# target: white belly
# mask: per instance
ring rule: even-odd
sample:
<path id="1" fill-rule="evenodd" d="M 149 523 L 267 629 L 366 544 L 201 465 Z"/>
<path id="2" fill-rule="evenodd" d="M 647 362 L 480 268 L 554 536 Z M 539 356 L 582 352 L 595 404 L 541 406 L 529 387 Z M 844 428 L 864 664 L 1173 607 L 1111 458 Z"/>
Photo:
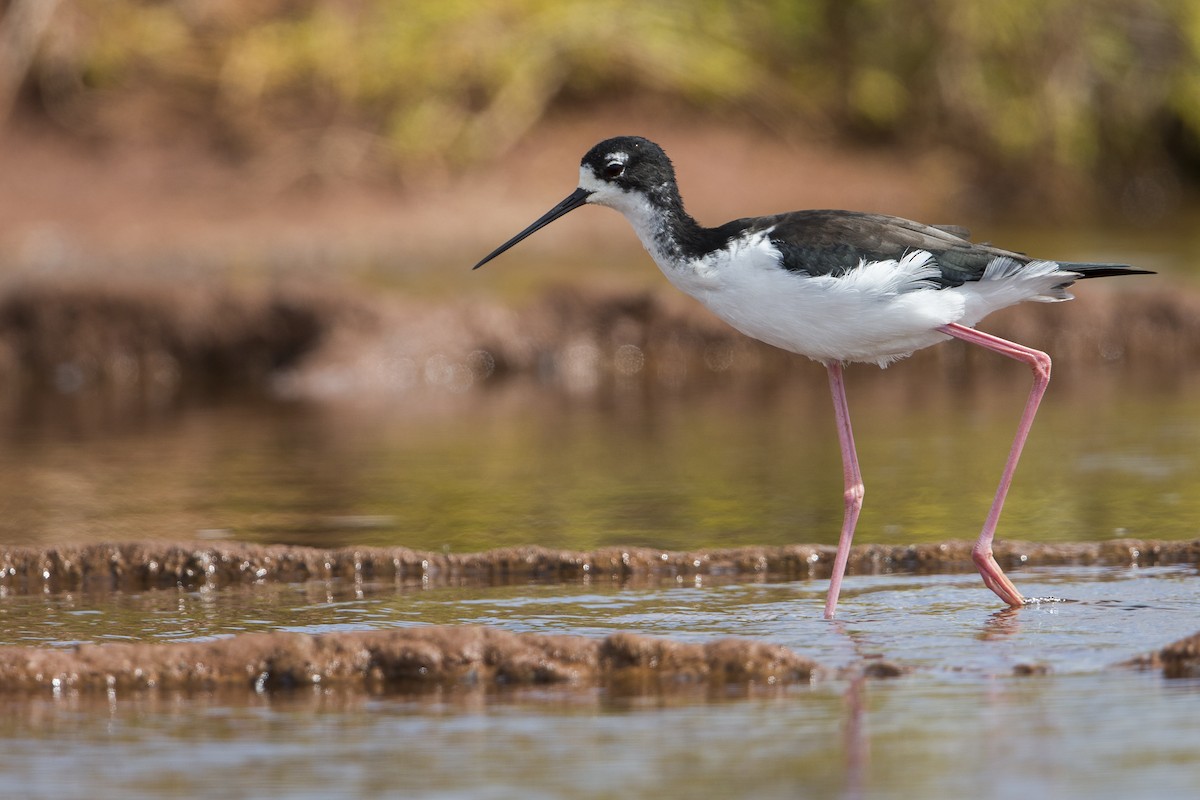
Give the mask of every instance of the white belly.
<path id="1" fill-rule="evenodd" d="M 939 274 L 928 253 L 919 250 L 898 261 L 869 262 L 841 276 L 812 276 L 780 268 L 778 253 L 765 234 L 757 234 L 698 262 L 664 263 L 652 249 L 651 254 L 672 283 L 701 302 L 727 323 L 750 337 L 822 362 L 868 362 L 883 365 L 949 338 L 935 328 L 952 322 L 973 326 L 990 312 L 1026 299 L 1050 300 L 1066 298 L 1040 296 L 1051 287 L 1071 278 L 1052 262 L 1034 262 L 1027 266 L 1015 263 L 985 273 L 984 279 L 952 288 L 938 289 L 930 279 Z"/>

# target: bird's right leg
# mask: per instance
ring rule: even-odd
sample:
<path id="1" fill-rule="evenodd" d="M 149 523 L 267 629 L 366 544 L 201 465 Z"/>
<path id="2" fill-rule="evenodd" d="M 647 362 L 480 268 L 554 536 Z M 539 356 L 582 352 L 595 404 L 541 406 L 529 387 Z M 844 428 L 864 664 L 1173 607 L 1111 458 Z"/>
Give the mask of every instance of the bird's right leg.
<path id="1" fill-rule="evenodd" d="M 844 385 L 843 368 L 840 362 L 833 361 L 826 364 L 833 400 L 843 465 L 844 483 L 844 517 L 825 607 L 824 617 L 831 620 L 834 616 L 856 525 L 863 503 L 864 489 L 855 448 Z"/>
<path id="2" fill-rule="evenodd" d="M 954 323 L 939 327 L 942 332 L 1026 364 L 1033 370 L 1034 380 L 1008 456 L 994 500 L 972 555 L 985 583 L 995 594 L 1012 607 L 1018 607 L 1025 603 L 1023 595 L 1005 574 L 993 556 L 992 545 L 999 518 L 1025 442 L 1050 379 L 1051 358 L 1044 352 Z"/>

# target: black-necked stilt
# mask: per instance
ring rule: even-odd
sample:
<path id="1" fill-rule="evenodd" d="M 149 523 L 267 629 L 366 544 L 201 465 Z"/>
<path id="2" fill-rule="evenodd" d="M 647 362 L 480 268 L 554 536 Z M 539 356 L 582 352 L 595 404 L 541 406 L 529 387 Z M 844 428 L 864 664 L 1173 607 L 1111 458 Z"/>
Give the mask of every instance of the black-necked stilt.
<path id="1" fill-rule="evenodd" d="M 992 505 L 972 555 L 986 585 L 1010 606 L 1022 606 L 1024 598 L 993 558 L 992 543 L 1001 510 L 1023 446 L 1050 377 L 1051 362 L 1046 353 L 972 329 L 987 314 L 1022 301 L 1053 302 L 1072 299 L 1066 288 L 1080 279 L 1150 272 L 1125 265 L 1047 261 L 967 240 L 967 231 L 953 226 L 930 226 L 895 217 L 850 211 L 812 210 L 735 220 L 714 228 L 701 227 L 684 209 L 671 162 L 659 146 L 641 137 L 617 137 L 600 142 L 581 159 L 579 187 L 543 216 L 476 264 L 476 269 L 556 219 L 587 203 L 609 206 L 623 213 L 667 279 L 742 333 L 825 364 L 833 396 L 844 469 L 844 518 L 825 608 L 825 617 L 833 617 L 864 493 L 844 389 L 843 364 L 868 361 L 882 366 L 953 336 L 1030 365 L 1035 378 Z"/>

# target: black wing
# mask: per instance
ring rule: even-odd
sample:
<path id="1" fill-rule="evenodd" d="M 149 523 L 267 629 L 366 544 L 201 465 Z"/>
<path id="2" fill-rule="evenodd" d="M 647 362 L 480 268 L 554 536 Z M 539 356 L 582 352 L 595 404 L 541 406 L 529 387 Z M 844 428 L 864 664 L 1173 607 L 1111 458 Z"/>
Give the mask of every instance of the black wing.
<path id="1" fill-rule="evenodd" d="M 1024 264 L 1033 259 L 1023 254 L 968 241 L 966 229 L 955 226 L 932 226 L 897 217 L 857 212 L 826 210 L 811 210 L 795 212 L 750 220 L 739 220 L 728 224 L 746 232 L 771 228 L 770 239 L 784 257 L 782 264 L 787 270 L 816 275 L 840 275 L 856 268 L 864 261 L 897 260 L 915 251 L 928 251 L 942 274 L 934 281 L 943 289 L 979 279 L 988 265 L 998 257 L 1007 257 Z"/>
<path id="2" fill-rule="evenodd" d="M 858 267 L 863 261 L 898 260 L 915 251 L 928 251 L 941 274 L 934 281 L 938 288 L 948 288 L 979 280 L 995 258 L 1009 258 L 1023 265 L 1035 259 L 1023 253 L 969 241 L 967 228 L 948 225 L 932 226 L 897 217 L 859 212 L 832 210 L 806 210 L 765 217 L 736 220 L 710 231 L 716 238 L 725 240 L 748 233 L 770 229 L 769 238 L 782 255 L 782 266 L 790 271 L 819 275 L 841 275 Z M 1080 279 L 1130 274 L 1153 274 L 1124 264 L 1103 264 L 1058 261 L 1063 270 L 1076 273 Z"/>

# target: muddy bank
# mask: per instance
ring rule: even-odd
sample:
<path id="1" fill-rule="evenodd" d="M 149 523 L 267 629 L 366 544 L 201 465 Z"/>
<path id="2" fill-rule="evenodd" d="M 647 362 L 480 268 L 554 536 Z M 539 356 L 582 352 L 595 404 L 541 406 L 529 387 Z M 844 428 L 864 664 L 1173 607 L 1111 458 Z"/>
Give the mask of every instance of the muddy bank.
<path id="1" fill-rule="evenodd" d="M 601 686 L 626 695 L 736 686 L 784 686 L 829 677 L 897 678 L 908 670 L 879 656 L 833 671 L 787 648 L 763 642 L 730 638 L 699 644 L 619 632 L 600 639 L 569 635 L 519 634 L 482 626 L 442 626 L 320 634 L 278 633 L 249 634 L 213 641 L 174 643 L 122 643 L 78 645 L 70 649 L 52 648 L 0 647 L 0 693 L 143 691 L 147 690 L 188 692 L 239 689 L 266 692 L 312 687 L 372 692 L 409 692 L 451 687 L 482 689 L 560 685 L 575 688 Z M 1168 678 L 1200 676 L 1200 637 L 1199 633 L 1118 666 L 1160 670 Z M 1029 677 L 1048 673 L 1047 669 L 1018 664 L 1013 675 Z"/>
<path id="2" fill-rule="evenodd" d="M 77 589 L 134 591 L 153 588 L 217 586 L 268 581 L 296 582 L 310 580 L 387 581 L 417 584 L 493 585 L 534 580 L 625 580 L 709 576 L 797 579 L 828 578 L 836 549 L 830 545 L 799 545 L 677 552 L 646 548 L 605 548 L 588 552 L 563 551 L 531 546 L 462 554 L 417 551 L 405 548 L 352 548 L 332 549 L 228 543 L 175 544 L 147 542 L 61 546 L 49 548 L 7 547 L 0 549 L 0 588 L 16 593 Z M 995 545 L 995 558 L 1004 567 L 1076 565 L 1139 566 L 1200 563 L 1200 539 L 1187 541 L 1118 539 L 1103 542 L 1044 544 L 1003 540 Z M 973 572 L 969 541 L 950 541 L 945 543 L 903 546 L 864 544 L 852 548 L 847 574 Z"/>
<path id="3" fill-rule="evenodd" d="M 795 374 L 800 359 L 737 334 L 688 299 L 668 293 L 549 290 L 535 301 L 509 305 L 499 301 L 432 301 L 364 291 L 278 288 L 239 292 L 227 288 L 93 282 L 25 283 L 0 291 L 0 380 L 7 386 L 84 398 L 89 391 L 170 399 L 200 390 L 254 391 L 301 399 L 393 398 L 416 391 L 458 393 L 515 378 L 531 379 L 576 394 L 591 394 L 622 381 L 676 390 L 716 379 L 723 383 L 778 381 Z M 1090 286 L 1082 299 L 1064 308 L 1024 304 L 988 321 L 988 331 L 1040 346 L 1055 357 L 1057 371 L 1117 365 L 1159 376 L 1184 375 L 1200 360 L 1200 295 L 1146 281 L 1126 292 Z M 951 380 L 970 370 L 996 371 L 1010 365 L 954 342 L 918 354 L 900 373 Z"/>
<path id="4" fill-rule="evenodd" d="M 1161 670 L 1167 678 L 1200 678 L 1200 632 L 1172 643 L 1157 652 L 1144 655 L 1130 661 L 1125 665 L 1146 669 Z"/>
<path id="5" fill-rule="evenodd" d="M 608 685 L 625 690 L 650 691 L 684 685 L 768 684 L 777 685 L 810 681 L 819 669 L 813 661 L 782 647 L 754 641 L 724 639 L 700 645 L 619 632 L 599 640 L 567 635 L 516 634 L 488 627 L 431 627 L 310 635 L 291 633 L 250 634 L 216 641 L 169 644 L 126 644 L 82 645 L 68 650 L 0 647 L 0 691 L 94 691 L 151 689 L 196 691 L 238 686 L 263 691 L 315 686 L 383 691 L 454 685 L 503 687 L 559 684 Z"/>
<path id="6" fill-rule="evenodd" d="M 351 323 L 353 304 L 326 296 L 302 292 L 247 292 L 154 284 L 116 283 L 36 283 L 11 286 L 0 295 L 0 378 L 11 386 L 68 395 L 94 390 L 169 395 L 197 390 L 248 387 L 264 384 L 272 374 L 295 366 L 316 349 L 330 332 Z"/>

